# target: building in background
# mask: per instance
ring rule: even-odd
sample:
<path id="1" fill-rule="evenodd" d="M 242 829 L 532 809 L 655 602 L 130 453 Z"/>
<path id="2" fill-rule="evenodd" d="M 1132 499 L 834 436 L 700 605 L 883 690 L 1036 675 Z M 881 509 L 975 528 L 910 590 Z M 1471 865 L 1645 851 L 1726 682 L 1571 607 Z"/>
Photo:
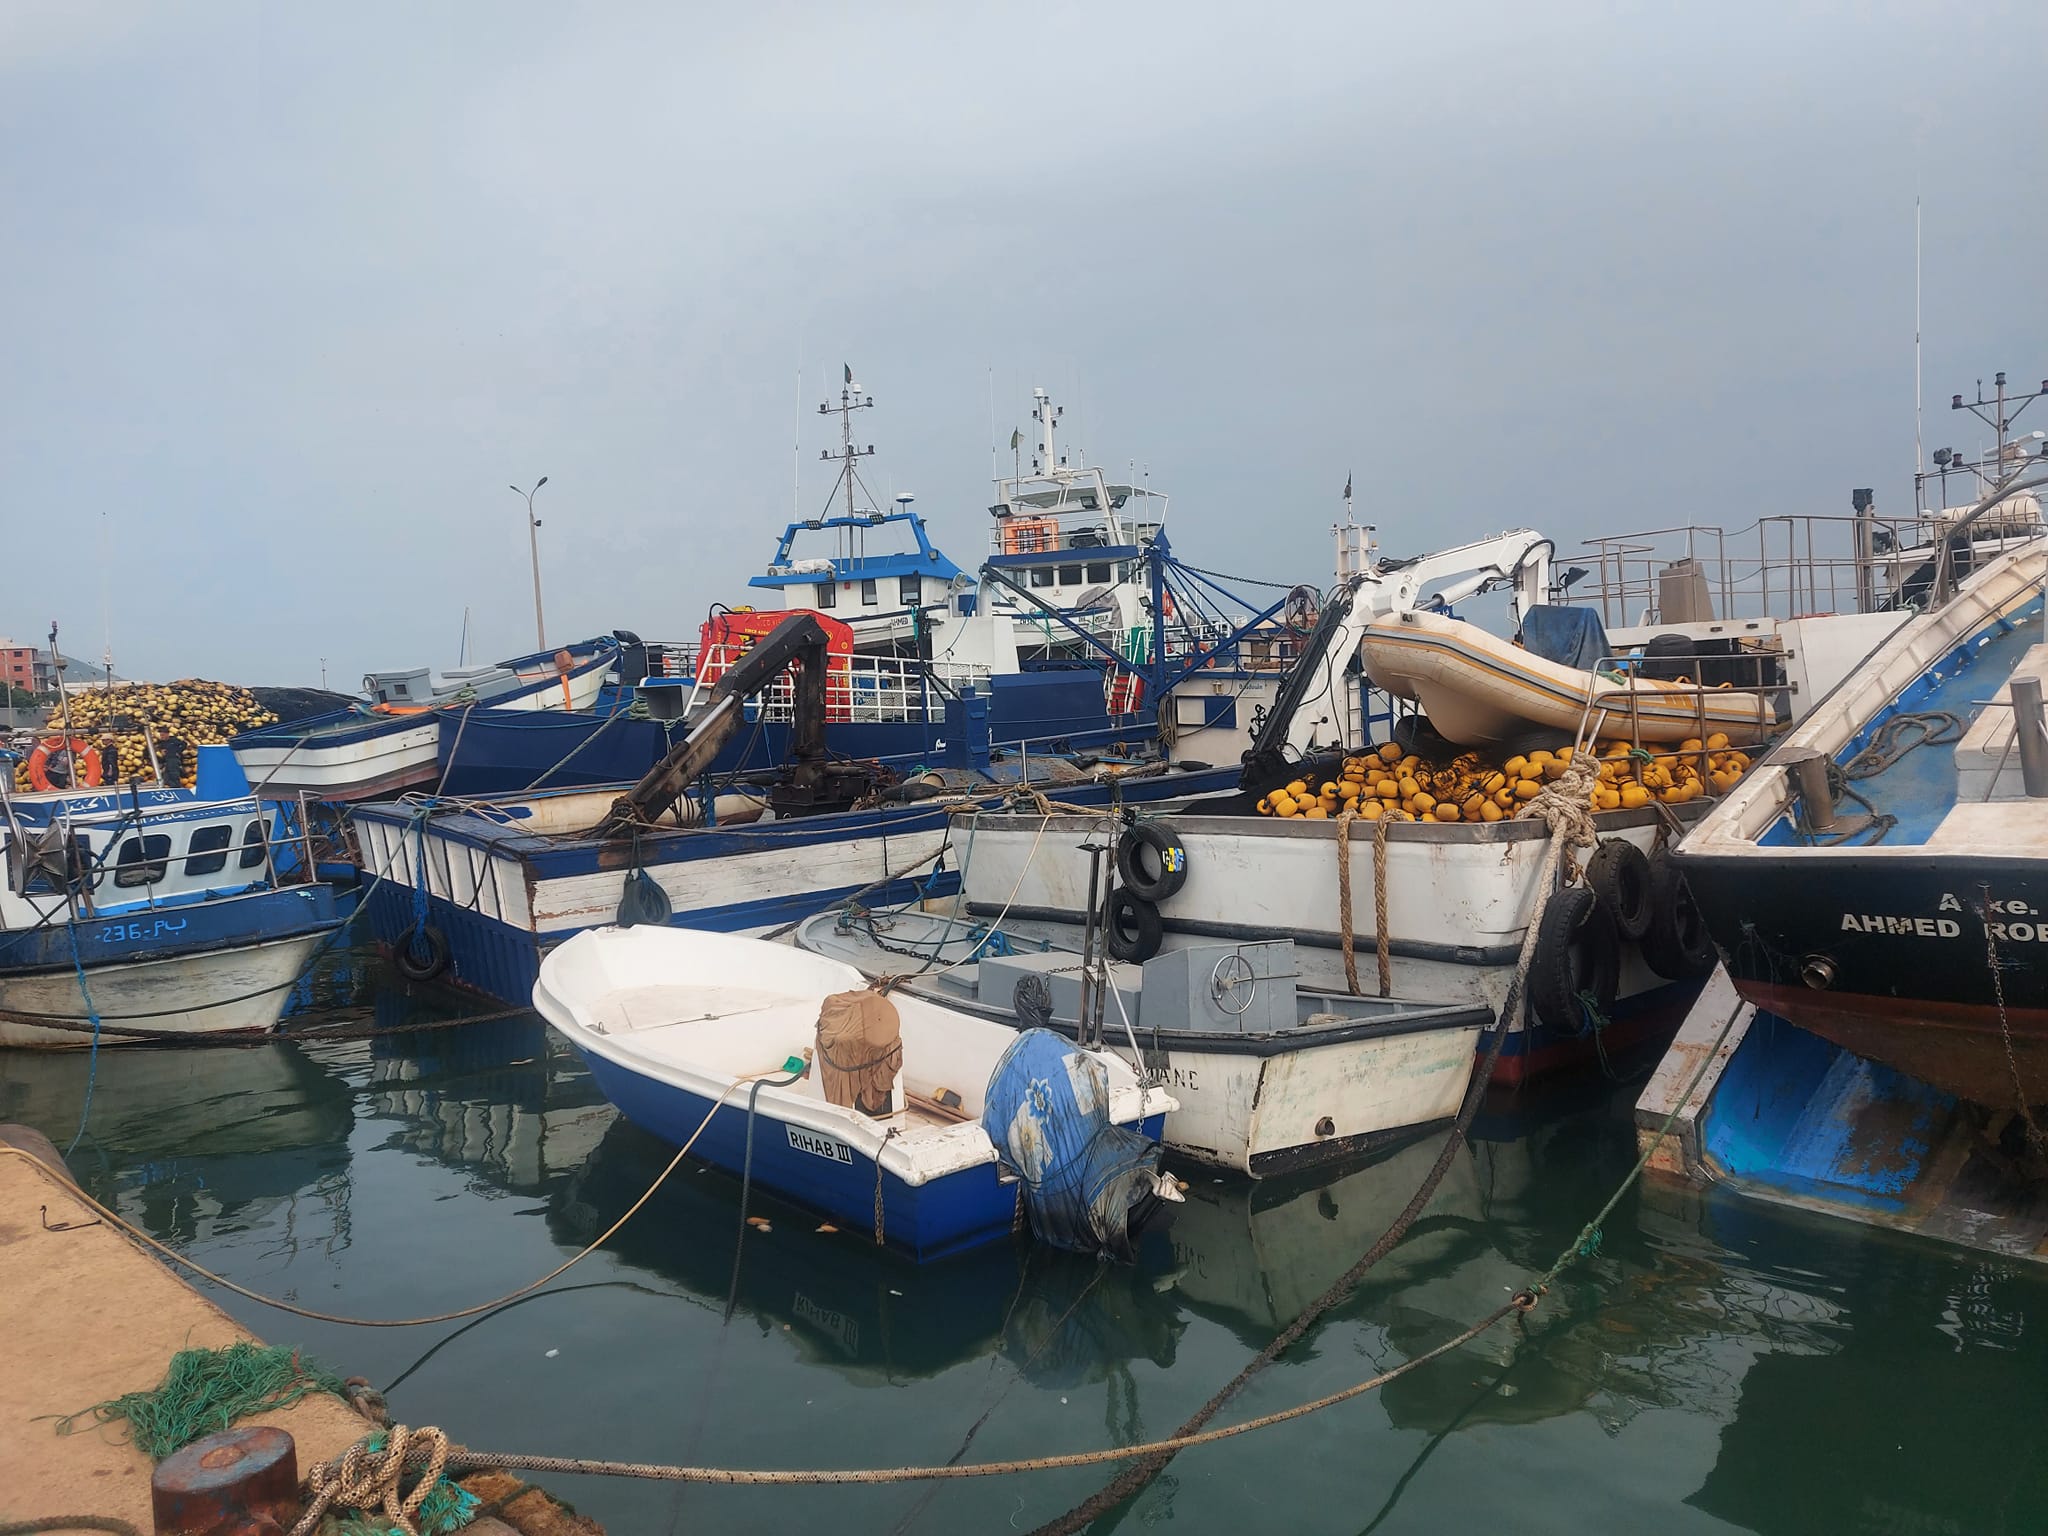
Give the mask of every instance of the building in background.
<path id="1" fill-rule="evenodd" d="M 40 692 L 38 677 L 39 652 L 34 646 L 18 644 L 8 639 L 0 639 L 0 683 L 25 692 Z"/>

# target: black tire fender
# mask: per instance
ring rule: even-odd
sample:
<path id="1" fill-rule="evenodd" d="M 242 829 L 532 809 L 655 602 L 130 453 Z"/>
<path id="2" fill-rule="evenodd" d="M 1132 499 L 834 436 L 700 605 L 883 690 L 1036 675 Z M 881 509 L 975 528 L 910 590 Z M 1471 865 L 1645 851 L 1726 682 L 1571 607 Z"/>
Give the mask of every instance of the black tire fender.
<path id="1" fill-rule="evenodd" d="M 1115 854 L 1119 883 L 1140 899 L 1155 904 L 1170 898 L 1180 891 L 1188 878 L 1188 855 L 1186 847 L 1170 824 L 1157 821 L 1138 821 L 1131 824 L 1118 841 Z"/>
<path id="2" fill-rule="evenodd" d="M 1528 997 L 1538 1022 L 1555 1031 L 1577 1035 L 1587 1029 L 1587 1003 L 1603 1017 L 1611 1011 L 1618 991 L 1621 941 L 1611 914 L 1590 889 L 1584 886 L 1570 886 L 1554 892 L 1539 919 L 1537 944 L 1527 983 Z"/>
<path id="3" fill-rule="evenodd" d="M 450 947 L 444 934 L 433 925 L 416 923 L 408 927 L 397 939 L 393 948 L 393 964 L 401 975 L 412 981 L 431 981 L 447 971 L 451 956 Z"/>
<path id="4" fill-rule="evenodd" d="M 1102 914 L 1105 947 L 1111 958 L 1128 963 L 1141 963 L 1157 955 L 1163 943 L 1164 931 L 1163 920 L 1156 906 L 1127 889 L 1119 888 L 1112 892 L 1105 903 Z"/>
<path id="5" fill-rule="evenodd" d="M 1640 946 L 1645 961 L 1655 972 L 1669 980 L 1695 979 L 1709 974 L 1719 960 L 1709 931 L 1681 870 L 1667 852 L 1661 850 L 1649 859 L 1651 920 Z"/>
<path id="6" fill-rule="evenodd" d="M 1648 857 L 1635 845 L 1622 838 L 1603 839 L 1586 865 L 1585 882 L 1606 909 L 1623 939 L 1637 943 L 1648 933 L 1654 912 L 1651 890 L 1651 871 Z"/>

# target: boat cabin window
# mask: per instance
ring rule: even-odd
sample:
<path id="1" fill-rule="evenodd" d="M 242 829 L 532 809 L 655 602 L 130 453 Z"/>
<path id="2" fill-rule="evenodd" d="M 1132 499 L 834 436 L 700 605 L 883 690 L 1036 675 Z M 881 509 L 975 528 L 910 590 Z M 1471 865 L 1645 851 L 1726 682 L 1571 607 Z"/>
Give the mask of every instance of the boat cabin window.
<path id="1" fill-rule="evenodd" d="M 828 580 L 817 584 L 816 607 L 820 609 L 831 609 L 836 606 L 837 586 L 835 582 Z"/>
<path id="2" fill-rule="evenodd" d="M 878 582 L 874 579 L 864 579 L 860 584 L 861 604 L 868 606 L 877 605 L 879 600 L 878 593 Z"/>
<path id="3" fill-rule="evenodd" d="M 242 851 L 239 858 L 238 868 L 249 869 L 263 865 L 265 857 L 265 844 L 264 823 L 259 820 L 250 823 L 244 835 Z"/>
<path id="4" fill-rule="evenodd" d="M 116 861 L 115 885 L 119 887 L 134 887 L 154 884 L 164 879 L 168 869 L 170 842 L 169 835 L 153 834 L 140 837 L 129 837 L 122 842 Z"/>
<path id="5" fill-rule="evenodd" d="M 1083 580 L 1083 567 L 1079 565 L 1072 565 L 1059 567 L 1059 581 L 1062 586 L 1078 586 Z"/>
<path id="6" fill-rule="evenodd" d="M 921 579 L 917 576 L 906 576 L 899 579 L 899 603 L 908 606 L 917 606 L 921 601 Z"/>
<path id="7" fill-rule="evenodd" d="M 1054 571 L 1049 568 L 1034 568 L 1030 573 L 1030 583 L 1032 587 L 1048 587 L 1054 584 Z"/>
<path id="8" fill-rule="evenodd" d="M 1112 564 L 1108 562 L 1098 562 L 1087 565 L 1086 578 L 1089 583 L 1109 583 L 1112 579 Z"/>
<path id="9" fill-rule="evenodd" d="M 234 839 L 234 828 L 227 822 L 200 827 L 192 834 L 185 863 L 185 873 L 189 876 L 210 875 L 224 870 L 228 861 L 228 851 Z"/>

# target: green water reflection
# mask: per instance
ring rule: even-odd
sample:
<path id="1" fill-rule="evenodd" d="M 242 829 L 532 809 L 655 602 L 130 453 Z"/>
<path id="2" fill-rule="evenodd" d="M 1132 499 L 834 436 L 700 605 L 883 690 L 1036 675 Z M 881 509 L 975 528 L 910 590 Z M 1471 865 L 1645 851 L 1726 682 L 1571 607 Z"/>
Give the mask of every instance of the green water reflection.
<path id="1" fill-rule="evenodd" d="M 1655 1189 L 1623 1204 L 1597 1256 L 1574 1272 L 1526 1327 L 1506 1327 L 1367 1398 L 1294 1425 L 1185 1454 L 1113 1524 L 1194 1532 L 1683 1531 L 1997 1533 L 2048 1529 L 2048 1353 L 2032 1315 L 2048 1306 L 2048 1276 L 2010 1262 L 1730 1200 Z M 307 1322 L 226 1296 L 222 1304 L 258 1331 L 389 1387 L 393 1412 L 480 1445 L 555 1453 L 766 1466 L 877 1465 L 996 1459 L 1166 1435 L 1379 1234 L 1435 1154 L 1431 1144 L 1320 1181 L 1260 1187 L 1193 1174 L 1188 1209 L 1128 1267 L 1111 1267 L 1018 1245 L 918 1269 L 788 1207 L 756 1200 L 770 1226 L 741 1236 L 736 1181 L 687 1164 L 606 1249 L 538 1296 L 468 1324 L 376 1332 Z M 552 1267 L 618 1219 L 667 1161 L 669 1151 L 615 1118 L 576 1061 L 533 1022 L 352 1043 L 204 1052 L 108 1051 L 98 1064 L 90 1123 L 70 1161 L 87 1188 L 132 1220 L 242 1283 L 325 1310 L 380 1318 L 445 1310 L 501 1293 Z M 1330 1392 L 1442 1341 L 1548 1264 L 1633 1160 L 1627 1089 L 1599 1085 L 1490 1113 L 1423 1220 L 1353 1299 L 1243 1395 L 1245 1416 Z M 1087 1495 L 1103 1475 L 1086 1471 L 952 1484 L 831 1490 L 690 1489 L 572 1479 L 558 1490 L 616 1531 L 1024 1531 Z M 0 1119 L 25 1120 L 65 1143 L 76 1130 L 88 1069 L 83 1057 L 0 1054 Z M 405 993 L 360 956 L 342 956 L 315 1000 L 324 1016 L 399 1022 L 463 1005 Z"/>

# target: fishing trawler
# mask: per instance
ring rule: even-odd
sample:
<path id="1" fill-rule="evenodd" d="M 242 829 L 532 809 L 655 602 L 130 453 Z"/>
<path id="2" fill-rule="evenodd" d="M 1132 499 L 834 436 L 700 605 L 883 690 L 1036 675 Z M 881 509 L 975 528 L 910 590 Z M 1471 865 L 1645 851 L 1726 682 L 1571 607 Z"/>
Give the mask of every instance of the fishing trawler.
<path id="1" fill-rule="evenodd" d="M 2016 1254 L 2048 1254 L 2038 1190 L 2044 1167 L 2038 1106 L 2048 1102 L 2048 968 L 2040 954 L 2048 905 L 2048 731 L 2040 704 L 2048 663 L 2043 607 L 2048 565 L 2039 494 L 2048 483 L 2048 436 L 2012 434 L 2013 418 L 2048 391 L 2011 396 L 2000 373 L 1993 396 L 1953 407 L 1978 410 L 1997 432 L 1996 447 L 1975 460 L 1944 451 L 1922 484 L 1961 472 L 1973 500 L 1926 514 L 1911 600 L 1918 611 L 1782 741 L 1753 775 L 1694 828 L 1676 850 L 1724 961 L 1636 1108 L 1642 1133 L 1673 1125 L 1664 1168 L 1769 1198 Z"/>
<path id="2" fill-rule="evenodd" d="M 2040 703 L 2048 659 L 2043 607 L 2048 557 L 2035 490 L 2048 483 L 2048 439 L 2006 440 L 1981 467 L 1987 493 L 1960 518 L 1949 519 L 1921 611 L 1780 745 L 1758 774 L 1697 827 L 1678 850 L 1740 993 L 1754 1004 L 1851 1050 L 1970 1101 L 2010 1109 L 2048 1101 L 2048 965 L 2036 959 L 2037 917 L 2048 906 L 2048 748 Z M 2003 535 L 2003 551 L 1972 550 L 1967 536 L 1987 524 Z"/>
<path id="3" fill-rule="evenodd" d="M 818 408 L 838 420 L 835 478 L 819 515 L 787 523 L 766 566 L 746 583 L 755 605 L 715 606 L 693 646 L 644 645 L 630 674 L 642 703 L 628 716 L 513 715 L 486 708 L 441 723 L 438 779 L 448 793 L 473 796 L 633 782 L 661 758 L 725 674 L 790 613 L 814 613 L 828 633 L 827 739 L 832 752 L 901 767 L 935 760 L 960 733 L 963 701 L 980 699 L 994 750 L 1007 755 L 1162 752 L 1222 764 L 1239 759 L 1300 635 L 1284 623 L 1285 601 L 1259 601 L 1175 558 L 1166 534 L 1167 495 L 1130 477 L 1119 480 L 1061 447 L 1061 410 L 1042 389 L 1032 396 L 1036 438 L 1027 467 L 1022 432 L 1013 435 L 1013 473 L 996 477 L 987 551 L 978 574 L 963 569 L 940 548 L 910 494 L 879 506 L 859 468 L 877 450 L 854 440 L 855 417 L 875 404 L 848 371 L 839 398 Z M 788 759 L 794 723 L 790 684 L 781 682 L 747 705 L 748 728 L 727 744 L 713 766 L 721 774 L 771 770 Z"/>
<path id="4" fill-rule="evenodd" d="M 958 875 L 946 862 L 958 807 L 1021 784 L 1020 764 L 992 762 L 985 712 L 965 710 L 968 734 L 952 742 L 954 765 L 906 779 L 877 763 L 838 759 L 827 747 L 830 636 L 817 614 L 792 612 L 712 688 L 708 705 L 664 757 L 634 784 L 455 800 L 437 798 L 358 805 L 351 816 L 371 886 L 363 899 L 373 931 L 416 980 L 440 976 L 508 1002 L 526 1001 L 545 952 L 577 931 L 619 920 L 749 934 L 773 930 L 853 896 L 885 905 L 953 893 Z M 1032 770 L 1069 803 L 1138 803 L 1221 786 L 1227 771 L 1185 772 L 1157 760 L 1088 766 L 1041 756 Z M 793 673 L 794 740 L 790 761 L 771 783 L 736 785 L 708 771 L 728 742 L 746 727 L 744 703 Z"/>
<path id="5" fill-rule="evenodd" d="M 139 786 L 15 794 L 1 782 L 0 852 L 8 875 L 0 896 L 0 1047 L 77 1048 L 133 1041 L 101 1027 L 191 1034 L 264 1030 L 276 1024 L 294 984 L 340 921 L 330 887 L 319 883 L 286 884 L 277 869 L 271 822 L 225 746 L 201 746 L 194 790 Z"/>
<path id="6" fill-rule="evenodd" d="M 1738 535 L 1715 529 L 1652 530 L 1595 540 L 1578 562 L 1557 570 L 1550 540 L 1527 528 L 1410 559 L 1382 558 L 1348 506 L 1337 532 L 1338 583 L 1318 609 L 1233 793 L 1161 808 L 1165 825 L 1106 826 L 1098 817 L 992 814 L 976 820 L 976 857 L 962 876 L 966 913 L 1038 936 L 1078 932 L 1089 911 L 1090 841 L 1116 844 L 1121 888 L 1111 934 L 1121 960 L 1200 943 L 1293 940 L 1304 987 L 1501 1010 L 1530 926 L 1550 836 L 1546 823 L 1516 814 L 1585 749 L 1602 755 L 1588 807 L 1597 844 L 1580 884 L 1550 904 L 1520 1018 L 1513 1018 L 1494 1079 L 1507 1085 L 1669 1032 L 1715 961 L 1714 947 L 1670 845 L 1747 771 L 1767 738 L 1800 720 L 1908 617 L 1926 546 L 1910 519 L 1887 524 L 1861 494 L 1851 518 L 1767 519 Z M 1493 591 L 1507 594 L 1508 641 L 1451 611 Z M 1149 839 L 1173 850 L 1171 873 L 1140 844 Z M 1823 550 L 1793 570 L 1777 549 Z"/>

